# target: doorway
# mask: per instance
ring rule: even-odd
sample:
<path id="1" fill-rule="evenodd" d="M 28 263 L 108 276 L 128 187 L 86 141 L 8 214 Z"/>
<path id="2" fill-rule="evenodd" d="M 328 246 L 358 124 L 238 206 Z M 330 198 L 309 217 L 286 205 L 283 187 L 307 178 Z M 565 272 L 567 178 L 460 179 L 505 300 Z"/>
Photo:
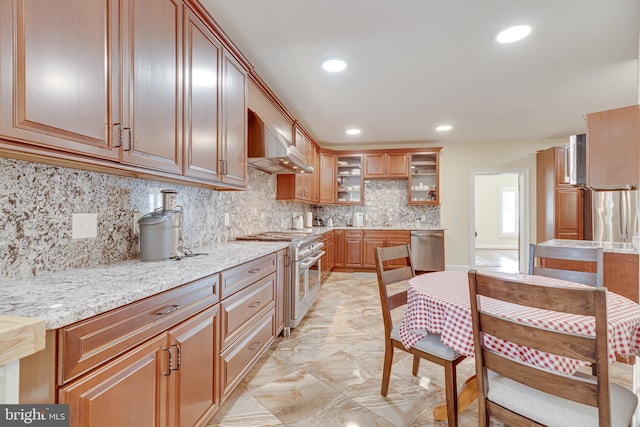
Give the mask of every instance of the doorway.
<path id="1" fill-rule="evenodd" d="M 529 227 L 529 213 L 524 200 L 528 200 L 528 169 L 505 169 L 503 170 L 493 170 L 471 171 L 471 224 L 470 265 L 474 268 L 480 270 L 515 272 L 527 270 L 527 250 L 529 239 L 528 233 Z"/>

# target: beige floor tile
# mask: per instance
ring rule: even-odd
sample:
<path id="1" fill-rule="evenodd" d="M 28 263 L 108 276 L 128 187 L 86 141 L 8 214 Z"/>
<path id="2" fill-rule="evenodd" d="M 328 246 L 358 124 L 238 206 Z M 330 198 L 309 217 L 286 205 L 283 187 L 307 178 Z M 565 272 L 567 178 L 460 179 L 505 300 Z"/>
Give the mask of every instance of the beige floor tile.
<path id="1" fill-rule="evenodd" d="M 427 361 L 421 361 L 419 375 L 415 377 L 411 374 L 412 356 L 400 351 L 395 352 L 388 397 L 380 396 L 382 364 L 384 355 L 383 326 L 375 273 L 332 273 L 323 285 L 317 301 L 301 324 L 287 337 L 280 336 L 223 405 L 211 421 L 209 426 L 342 426 L 347 427 L 396 426 L 447 426 L 446 422 L 434 421 L 432 412 L 434 407 L 444 403 L 444 368 Z M 632 367 L 617 363 L 610 368 L 612 379 L 630 388 L 632 381 Z M 469 427 L 478 425 L 476 402 L 460 414 L 459 421 L 461 427 Z M 458 366 L 458 387 L 475 372 L 474 360 L 470 357 Z"/>

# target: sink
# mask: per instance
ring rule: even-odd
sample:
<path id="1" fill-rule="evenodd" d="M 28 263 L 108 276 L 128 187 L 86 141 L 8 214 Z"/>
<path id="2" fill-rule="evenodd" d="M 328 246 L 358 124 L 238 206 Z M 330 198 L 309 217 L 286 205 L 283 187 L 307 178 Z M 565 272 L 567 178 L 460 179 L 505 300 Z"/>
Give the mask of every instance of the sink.
<path id="1" fill-rule="evenodd" d="M 35 318 L 12 316 L 0 316 L 0 366 L 4 365 L 42 350 L 45 348 L 45 335 L 46 329 L 44 320 Z"/>

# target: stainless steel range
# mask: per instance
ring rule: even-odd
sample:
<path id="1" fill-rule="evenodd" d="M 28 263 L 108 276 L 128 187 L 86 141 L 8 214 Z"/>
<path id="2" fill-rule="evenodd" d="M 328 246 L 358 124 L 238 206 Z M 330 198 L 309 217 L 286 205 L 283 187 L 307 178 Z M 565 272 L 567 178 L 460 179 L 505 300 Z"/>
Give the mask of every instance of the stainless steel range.
<path id="1" fill-rule="evenodd" d="M 287 278 L 285 286 L 285 324 L 284 335 L 288 336 L 291 328 L 295 328 L 300 323 L 315 300 L 320 289 L 322 273 L 321 258 L 325 253 L 322 249 L 324 245 L 321 240 L 321 236 L 310 233 L 296 232 L 269 232 L 240 237 L 236 240 L 269 241 L 290 241 L 287 260 Z"/>

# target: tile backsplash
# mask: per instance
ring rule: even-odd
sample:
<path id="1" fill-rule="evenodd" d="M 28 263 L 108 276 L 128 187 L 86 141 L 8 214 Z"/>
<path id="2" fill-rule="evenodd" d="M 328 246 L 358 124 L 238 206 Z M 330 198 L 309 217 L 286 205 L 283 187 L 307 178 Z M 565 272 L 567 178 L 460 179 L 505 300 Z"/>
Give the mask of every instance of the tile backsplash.
<path id="1" fill-rule="evenodd" d="M 322 218 L 332 217 L 336 226 L 346 225 L 355 212 L 364 212 L 366 227 L 399 227 L 414 228 L 419 225 L 434 228 L 440 226 L 440 207 L 407 206 L 407 180 L 370 181 L 365 183 L 365 205 L 356 207 L 344 206 L 315 206 L 275 200 L 276 177 L 249 167 L 247 191 L 220 191 L 59 167 L 11 159 L 0 158 L 0 278 L 25 278 L 45 273 L 93 265 L 112 263 L 138 257 L 138 244 L 133 232 L 133 215 L 136 210 L 144 214 L 162 205 L 161 189 L 178 190 L 177 203 L 184 208 L 184 246 L 196 247 L 209 243 L 230 240 L 241 235 L 271 230 L 291 229 L 293 215 L 313 210 Z M 97 213 L 98 232 L 96 238 L 72 239 L 72 218 L 74 213 Z M 224 213 L 229 213 L 230 221 L 229 227 L 224 225 Z M 425 214 L 426 221 L 416 222 Z"/>

